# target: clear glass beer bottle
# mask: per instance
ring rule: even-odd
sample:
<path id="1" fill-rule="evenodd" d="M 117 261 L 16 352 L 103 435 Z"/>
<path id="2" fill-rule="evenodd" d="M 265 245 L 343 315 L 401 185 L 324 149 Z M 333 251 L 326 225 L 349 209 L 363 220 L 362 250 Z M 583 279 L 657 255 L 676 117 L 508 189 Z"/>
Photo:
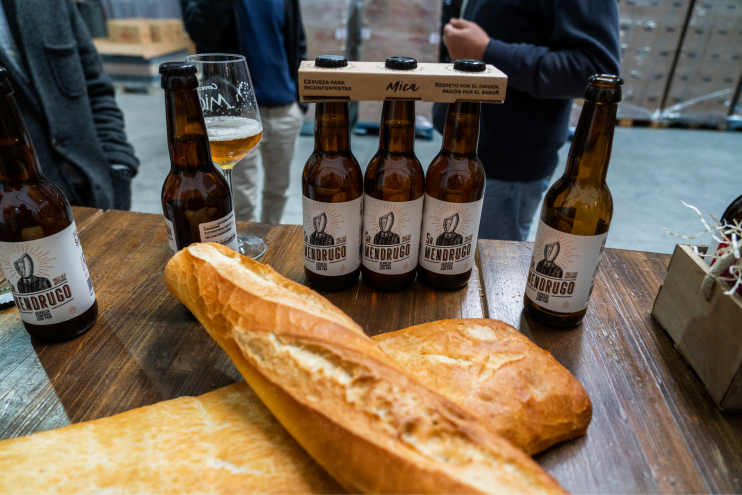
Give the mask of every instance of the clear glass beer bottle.
<path id="1" fill-rule="evenodd" d="M 98 314 L 98 306 L 69 202 L 60 190 L 43 175 L 34 147 L 13 96 L 13 88 L 5 68 L 0 68 L 0 202 L 3 206 L 0 222 L 0 264 L 8 281 L 24 327 L 31 336 L 47 341 L 64 341 L 83 334 L 95 324 Z"/>
<path id="2" fill-rule="evenodd" d="M 571 327 L 580 323 L 585 315 L 597 275 L 613 213 L 612 197 L 605 180 L 610 159 L 618 103 L 621 99 L 621 79 L 613 75 L 596 75 L 590 77 L 585 94 L 585 101 L 570 150 L 565 173 L 546 193 L 541 214 L 524 296 L 524 313 L 536 321 L 552 327 Z"/>
<path id="3" fill-rule="evenodd" d="M 419 256 L 418 277 L 420 281 L 434 288 L 451 290 L 461 288 L 468 283 L 475 261 L 477 238 L 486 181 L 484 169 L 477 155 L 480 120 L 480 104 L 473 102 L 456 102 L 449 105 L 445 124 L 441 151 L 433 160 L 426 174 L 424 206 Z M 473 60 L 457 60 L 454 67 L 457 71 L 480 72 L 486 69 L 484 62 Z"/>
<path id="4" fill-rule="evenodd" d="M 363 176 L 360 166 L 350 150 L 349 108 L 347 102 L 322 102 L 316 104 L 315 125 L 315 147 L 304 168 L 302 176 L 303 236 L 304 271 L 309 282 L 314 288 L 331 291 L 344 290 L 357 282 L 360 273 L 361 257 L 361 238 L 363 207 Z M 338 56 L 321 56 L 316 59 L 316 66 L 322 68 L 338 68 L 347 66 L 346 58 Z"/>
<path id="5" fill-rule="evenodd" d="M 160 64 L 161 84 L 165 92 L 168 144 L 171 161 L 171 169 L 163 185 L 161 200 L 172 254 L 196 242 L 216 242 L 237 250 L 236 226 L 230 193 L 226 180 L 212 162 L 206 128 L 197 92 L 196 68 L 192 64 L 181 62 Z"/>
<path id="6" fill-rule="evenodd" d="M 410 100 L 386 100 L 383 105 L 380 127 L 379 149 L 368 165 L 364 179 L 364 217 L 363 254 L 361 271 L 365 282 L 376 288 L 386 290 L 398 290 L 410 285 L 415 279 L 417 266 L 425 181 L 423 169 L 414 152 L 415 126 L 415 102 Z M 387 60 L 387 67 L 399 70 L 414 69 L 417 65 L 414 59 L 405 57 L 394 57 Z"/>

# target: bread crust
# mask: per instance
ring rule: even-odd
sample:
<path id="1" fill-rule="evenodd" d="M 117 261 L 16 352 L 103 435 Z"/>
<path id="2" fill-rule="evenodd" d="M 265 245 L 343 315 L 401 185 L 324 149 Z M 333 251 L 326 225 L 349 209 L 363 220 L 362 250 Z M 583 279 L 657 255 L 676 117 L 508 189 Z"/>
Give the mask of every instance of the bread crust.
<path id="1" fill-rule="evenodd" d="M 109 417 L 0 442 L 0 491 L 4 493 L 255 493 L 343 493 L 343 489 L 304 451 L 276 421 L 254 393 L 243 381 L 197 397 L 183 397 L 132 410 Z"/>
<path id="2" fill-rule="evenodd" d="M 586 434 L 592 416 L 592 404 L 585 389 L 550 353 L 538 347 L 516 329 L 503 321 L 486 319 L 452 319 L 428 323 L 373 337 L 374 341 L 388 354 L 426 385 L 482 419 L 485 425 L 531 455 L 539 452 L 557 443 Z"/>
<path id="3" fill-rule="evenodd" d="M 378 348 L 352 320 L 318 294 L 277 274 L 274 270 L 217 244 L 194 244 L 173 256 L 165 270 L 165 283 L 172 294 L 190 309 L 216 341 L 226 350 L 251 387 L 298 443 L 346 489 L 368 493 L 492 493 L 499 492 L 540 493 L 565 493 L 562 487 L 522 451 L 482 426 L 474 416 L 425 386 Z"/>

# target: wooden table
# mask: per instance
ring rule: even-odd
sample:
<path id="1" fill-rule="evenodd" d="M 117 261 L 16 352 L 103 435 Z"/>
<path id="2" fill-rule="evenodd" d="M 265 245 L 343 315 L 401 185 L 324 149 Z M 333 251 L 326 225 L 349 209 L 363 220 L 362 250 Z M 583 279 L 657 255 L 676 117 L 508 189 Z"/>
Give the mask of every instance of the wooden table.
<path id="1" fill-rule="evenodd" d="M 718 411 L 696 376 L 673 347 L 670 339 L 650 317 L 651 306 L 667 269 L 669 255 L 608 249 L 584 324 L 572 330 L 556 331 L 541 327 L 522 316 L 522 298 L 531 249 L 529 242 L 479 241 L 479 260 L 468 286 L 458 292 L 437 292 L 419 284 L 399 293 L 376 292 L 361 283 L 345 292 L 325 295 L 357 321 L 370 336 L 444 318 L 481 317 L 499 318 L 513 325 L 550 352 L 584 384 L 593 402 L 594 416 L 587 436 L 553 447 L 535 458 L 570 491 L 577 493 L 742 492 L 742 416 Z M 105 416 L 184 395 L 198 395 L 241 379 L 228 357 L 166 289 L 161 275 L 170 256 L 162 217 L 157 215 L 75 208 L 75 216 L 98 299 L 100 315 L 96 326 L 82 337 L 62 344 L 47 344 L 29 339 L 14 308 L 0 311 L 0 438 L 14 437 Z M 238 230 L 263 235 L 270 246 L 263 261 L 293 280 L 303 281 L 300 227 L 241 223 Z"/>

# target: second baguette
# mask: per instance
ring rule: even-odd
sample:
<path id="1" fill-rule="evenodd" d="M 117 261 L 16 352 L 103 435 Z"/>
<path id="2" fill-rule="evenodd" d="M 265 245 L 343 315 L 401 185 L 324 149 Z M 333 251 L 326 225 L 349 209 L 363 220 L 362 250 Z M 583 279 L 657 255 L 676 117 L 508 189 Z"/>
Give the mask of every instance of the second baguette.
<path id="1" fill-rule="evenodd" d="M 176 254 L 166 266 L 165 281 L 170 292 L 190 309 L 216 341 L 226 350 L 248 383 L 283 426 L 338 482 L 351 492 L 380 493 L 565 493 L 562 487 L 524 453 L 503 438 L 486 430 L 474 417 L 449 400 L 428 389 L 383 352 L 349 318 L 318 294 L 277 274 L 274 270 L 217 244 L 194 244 Z"/>

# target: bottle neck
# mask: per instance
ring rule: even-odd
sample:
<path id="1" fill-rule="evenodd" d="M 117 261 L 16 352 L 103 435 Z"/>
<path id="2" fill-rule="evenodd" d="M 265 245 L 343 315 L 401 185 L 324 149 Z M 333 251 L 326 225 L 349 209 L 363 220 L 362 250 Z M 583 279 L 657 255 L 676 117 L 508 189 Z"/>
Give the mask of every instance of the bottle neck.
<path id="1" fill-rule="evenodd" d="M 458 102 L 449 104 L 443 136 L 442 149 L 443 150 L 453 154 L 476 154 L 478 145 L 480 122 L 480 104 L 471 102 Z"/>
<path id="2" fill-rule="evenodd" d="M 206 127 L 197 92 L 194 88 L 185 90 L 165 90 L 168 143 L 171 161 L 171 168 L 174 172 L 188 170 L 193 171 L 200 168 L 210 170 L 213 166 L 211 160 L 210 149 Z"/>
<path id="3" fill-rule="evenodd" d="M 379 150 L 390 153 L 408 153 L 414 151 L 415 126 L 415 102 L 404 100 L 385 100 L 383 106 L 382 116 L 380 130 Z"/>
<path id="4" fill-rule="evenodd" d="M 316 104 L 315 125 L 315 152 L 326 153 L 349 153 L 350 145 L 349 110 L 347 102 L 321 102 Z"/>
<path id="5" fill-rule="evenodd" d="M 37 156 L 26 127 L 13 95 L 3 97 L 0 97 L 0 183 L 4 184 L 21 182 L 40 178 L 42 175 Z"/>
<path id="6" fill-rule="evenodd" d="M 568 159 L 565 176 L 575 180 L 583 180 L 598 183 L 605 183 L 612 148 L 612 144 L 616 119 L 617 105 L 613 103 L 608 103 L 585 101 L 577 126 Z"/>

